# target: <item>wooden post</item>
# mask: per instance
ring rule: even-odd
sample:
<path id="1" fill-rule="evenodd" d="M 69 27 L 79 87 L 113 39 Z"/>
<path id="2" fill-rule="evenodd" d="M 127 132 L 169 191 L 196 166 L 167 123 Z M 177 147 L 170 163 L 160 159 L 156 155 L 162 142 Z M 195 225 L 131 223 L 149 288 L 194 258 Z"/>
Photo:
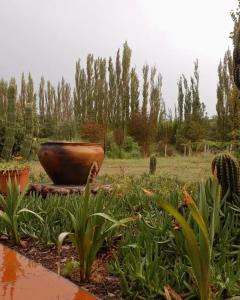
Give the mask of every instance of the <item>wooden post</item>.
<path id="1" fill-rule="evenodd" d="M 186 145 L 184 145 L 184 156 L 186 156 L 186 152 L 187 148 L 186 150 Z"/>
<path id="2" fill-rule="evenodd" d="M 207 151 L 207 146 L 208 145 L 204 144 L 204 155 L 206 155 Z"/>

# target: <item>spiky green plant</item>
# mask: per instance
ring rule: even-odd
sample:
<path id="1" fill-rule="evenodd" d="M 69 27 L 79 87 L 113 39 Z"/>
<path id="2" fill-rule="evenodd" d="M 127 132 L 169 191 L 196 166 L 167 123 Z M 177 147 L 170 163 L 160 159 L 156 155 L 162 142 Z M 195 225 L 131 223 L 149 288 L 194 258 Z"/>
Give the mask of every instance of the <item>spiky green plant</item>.
<path id="1" fill-rule="evenodd" d="M 8 88 L 7 95 L 8 100 L 7 111 L 7 122 L 5 132 L 5 137 L 3 149 L 1 155 L 5 160 L 9 160 L 11 157 L 15 139 L 15 133 L 16 127 L 15 129 L 16 117 L 16 84 L 14 79 L 12 79 Z"/>
<path id="2" fill-rule="evenodd" d="M 16 179 L 15 180 L 13 186 L 11 181 L 9 178 L 8 182 L 7 191 L 7 196 L 5 199 L 1 194 L 0 197 L 0 205 L 3 209 L 4 210 L 0 210 L 0 219 L 5 225 L 6 230 L 8 235 L 13 239 L 16 244 L 20 244 L 20 229 L 19 218 L 22 213 L 29 213 L 33 215 L 39 219 L 41 221 L 43 221 L 41 217 L 36 213 L 26 208 L 21 208 L 21 204 L 24 198 L 25 194 L 26 193 L 21 193 L 18 185 Z"/>
<path id="3" fill-rule="evenodd" d="M 155 154 L 154 156 L 153 154 L 150 158 L 150 163 L 149 170 L 150 174 L 154 175 L 156 171 L 157 161 Z"/>
<path id="4" fill-rule="evenodd" d="M 126 226 L 126 223 L 134 221 L 138 218 L 136 217 L 130 217 L 119 220 L 114 219 L 109 215 L 103 212 L 106 208 L 104 205 L 104 199 L 103 195 L 99 194 L 92 200 L 90 189 L 90 181 L 88 180 L 83 198 L 82 200 L 77 202 L 73 213 L 68 210 L 72 224 L 73 232 L 64 232 L 59 235 L 58 240 L 58 254 L 60 259 L 60 253 L 63 242 L 68 237 L 76 249 L 78 255 L 79 261 L 73 264 L 80 270 L 80 280 L 83 281 L 89 279 L 93 263 L 98 251 L 111 231 L 120 226 Z M 58 272 L 60 273 L 60 262 L 59 264 Z"/>
<path id="5" fill-rule="evenodd" d="M 175 219 L 180 226 L 186 243 L 186 252 L 192 267 L 190 272 L 195 282 L 196 288 L 198 295 L 201 300 L 208 300 L 212 299 L 211 296 L 210 281 L 211 259 L 215 234 L 219 231 L 220 199 L 220 193 L 221 189 L 216 178 L 212 177 L 205 184 L 202 182 L 199 187 L 200 188 L 199 201 L 199 208 L 191 196 L 185 190 L 184 192 L 185 196 L 184 201 L 190 212 L 192 221 L 197 225 L 198 229 L 197 231 L 191 224 L 192 223 L 168 202 L 161 199 L 158 202 L 159 206 L 175 218 Z M 144 190 L 145 194 L 150 197 L 154 194 L 147 190 Z M 213 206 L 210 211 L 208 202 Z"/>
<path id="6" fill-rule="evenodd" d="M 231 197 L 234 196 L 240 196 L 240 170 L 238 162 L 235 158 L 228 154 L 219 154 L 213 159 L 212 164 L 212 173 L 216 176 L 217 176 L 220 186 L 221 184 L 222 190 L 222 198 L 228 192 L 229 192 Z"/>

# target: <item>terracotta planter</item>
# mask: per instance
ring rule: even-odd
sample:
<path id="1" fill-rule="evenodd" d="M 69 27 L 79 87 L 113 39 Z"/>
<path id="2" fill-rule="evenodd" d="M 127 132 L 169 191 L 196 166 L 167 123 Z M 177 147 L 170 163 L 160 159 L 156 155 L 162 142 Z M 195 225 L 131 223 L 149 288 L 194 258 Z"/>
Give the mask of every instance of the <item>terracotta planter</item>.
<path id="1" fill-rule="evenodd" d="M 30 169 L 27 167 L 26 167 L 21 170 L 10 170 L 4 171 L 6 170 L 0 170 L 0 193 L 5 194 L 7 194 L 7 185 L 9 176 L 13 186 L 16 177 L 17 185 L 18 183 L 19 187 L 21 192 L 24 191 L 24 190 L 28 183 L 29 179 L 29 173 Z"/>
<path id="2" fill-rule="evenodd" d="M 104 153 L 103 149 L 100 144 L 86 143 L 57 142 L 42 143 L 38 154 L 40 162 L 43 167 L 48 175 L 52 180 L 54 184 L 63 185 L 82 185 L 86 184 L 90 169 L 93 163 L 96 162 L 98 166 L 98 171 L 99 171 L 103 161 L 104 157 Z"/>

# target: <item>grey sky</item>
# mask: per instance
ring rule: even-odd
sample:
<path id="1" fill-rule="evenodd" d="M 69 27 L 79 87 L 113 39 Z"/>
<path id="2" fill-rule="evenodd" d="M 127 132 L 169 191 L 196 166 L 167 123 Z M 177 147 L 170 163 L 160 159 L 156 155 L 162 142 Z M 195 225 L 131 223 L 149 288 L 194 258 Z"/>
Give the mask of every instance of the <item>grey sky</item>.
<path id="1" fill-rule="evenodd" d="M 127 40 L 133 51 L 132 63 L 137 67 L 139 74 L 144 63 L 156 66 L 163 76 L 163 96 L 168 107 L 173 107 L 177 96 L 177 80 L 182 72 L 189 77 L 193 72 L 193 63 L 195 59 L 199 58 L 201 99 L 205 102 L 210 115 L 215 114 L 217 71 L 217 66 L 228 47 L 232 47 L 229 33 L 232 29 L 232 23 L 229 12 L 237 7 L 237 0 L 77 0 L 0 0 L 0 77 L 8 79 L 12 76 L 20 78 L 22 72 L 28 73 L 30 71 L 33 75 L 35 83 L 39 84 L 40 75 L 44 75 L 45 79 L 49 79 L 55 84 L 64 76 L 67 81 L 73 83 L 75 62 L 79 57 L 84 63 L 87 53 L 105 57 L 115 56 L 117 49 Z"/>

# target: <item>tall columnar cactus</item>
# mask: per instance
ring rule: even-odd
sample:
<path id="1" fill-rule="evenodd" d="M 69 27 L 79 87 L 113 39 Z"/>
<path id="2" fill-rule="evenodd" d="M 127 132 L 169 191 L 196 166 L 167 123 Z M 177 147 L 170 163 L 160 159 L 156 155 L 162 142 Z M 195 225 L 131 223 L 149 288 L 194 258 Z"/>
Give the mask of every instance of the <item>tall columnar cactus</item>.
<path id="1" fill-rule="evenodd" d="M 27 159 L 29 158 L 33 140 L 33 135 L 32 137 L 33 129 L 33 112 L 32 105 L 31 103 L 27 103 L 25 107 L 25 135 L 23 143 L 20 154 L 23 158 Z"/>
<path id="2" fill-rule="evenodd" d="M 240 90 L 240 25 L 238 21 L 235 26 L 234 33 L 233 44 L 234 42 L 233 60 L 233 65 L 234 81 L 238 89 Z"/>
<path id="3" fill-rule="evenodd" d="M 15 129 L 16 117 L 16 92 L 17 92 L 15 80 L 12 79 L 8 88 L 7 95 L 7 120 L 5 132 L 5 136 L 3 149 L 1 155 L 3 159 L 8 160 L 11 158 L 13 146 L 14 146 L 15 138 L 15 133 L 16 127 Z"/>
<path id="4" fill-rule="evenodd" d="M 150 158 L 150 167 L 149 165 L 150 171 L 149 169 L 150 174 L 153 174 L 151 175 L 155 174 L 156 170 L 157 162 L 156 156 L 154 155 L 153 154 Z"/>
<path id="5" fill-rule="evenodd" d="M 229 189 L 231 199 L 233 195 L 240 196 L 240 168 L 237 160 L 228 154 L 219 154 L 213 159 L 212 164 L 212 173 L 217 176 L 219 182 L 222 188 L 222 196 L 224 196 L 227 192 Z"/>

